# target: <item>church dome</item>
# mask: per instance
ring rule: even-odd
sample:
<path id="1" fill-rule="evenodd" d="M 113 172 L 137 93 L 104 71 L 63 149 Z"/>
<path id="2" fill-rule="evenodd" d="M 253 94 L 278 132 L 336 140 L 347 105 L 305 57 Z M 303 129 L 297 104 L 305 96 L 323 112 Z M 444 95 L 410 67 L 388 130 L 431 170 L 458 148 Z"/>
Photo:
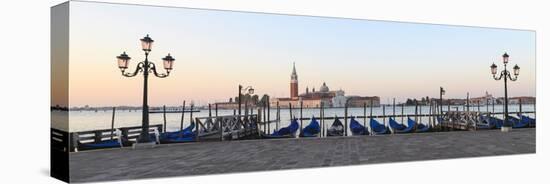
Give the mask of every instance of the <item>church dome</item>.
<path id="1" fill-rule="evenodd" d="M 320 88 L 320 92 L 329 92 L 329 89 L 325 82 L 323 82 L 323 84 Z"/>

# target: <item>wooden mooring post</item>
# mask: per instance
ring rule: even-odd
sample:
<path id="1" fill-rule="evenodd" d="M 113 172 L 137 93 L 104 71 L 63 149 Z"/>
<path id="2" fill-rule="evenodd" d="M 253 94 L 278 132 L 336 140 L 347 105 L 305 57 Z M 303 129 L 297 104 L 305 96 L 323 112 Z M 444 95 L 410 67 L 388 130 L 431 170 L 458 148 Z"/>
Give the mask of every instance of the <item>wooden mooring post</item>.
<path id="1" fill-rule="evenodd" d="M 495 100 L 492 100 L 492 112 L 494 115 L 495 111 Z"/>
<path id="2" fill-rule="evenodd" d="M 417 119 L 418 115 L 417 117 L 418 113 L 418 101 L 415 100 L 414 103 L 414 122 L 415 120 L 418 124 L 418 117 Z"/>
<path id="3" fill-rule="evenodd" d="M 423 111 L 422 113 L 422 108 L 421 104 L 419 107 L 418 104 L 415 104 L 415 111 L 416 113 L 416 108 L 420 109 L 419 110 L 419 114 L 422 116 L 419 117 L 415 117 L 415 122 L 416 120 L 417 124 L 422 123 L 422 117 Z"/>
<path id="4" fill-rule="evenodd" d="M 385 116 L 386 118 L 385 113 L 385 105 L 382 105 L 382 110 L 383 114 L 382 112 L 383 116 L 383 123 L 387 128 L 388 126 L 385 121 Z"/>
<path id="5" fill-rule="evenodd" d="M 267 120 L 267 113 L 266 115 L 267 106 L 268 106 L 266 101 L 264 101 L 264 107 L 262 109 L 263 113 L 262 116 L 264 121 L 263 126 L 264 132 L 267 132 L 267 124 L 265 124 L 269 122 L 265 120 Z"/>
<path id="6" fill-rule="evenodd" d="M 366 115 L 366 110 L 367 104 L 368 103 L 364 102 L 363 109 L 363 117 L 364 115 L 363 120 L 363 125 L 366 129 L 367 126 L 366 125 L 367 116 Z"/>
<path id="7" fill-rule="evenodd" d="M 403 120 L 404 116 L 403 116 L 405 113 L 405 107 L 402 103 L 401 106 L 401 122 L 405 122 Z"/>
<path id="8" fill-rule="evenodd" d="M 347 136 L 348 135 L 347 130 L 348 132 L 348 111 L 347 100 L 344 105 L 345 105 L 344 108 L 345 108 L 344 111 L 345 111 L 344 114 L 345 118 L 344 116 L 344 136 Z"/>
<path id="9" fill-rule="evenodd" d="M 208 113 L 209 111 L 208 115 L 210 119 L 212 116 L 211 105 L 209 102 L 208 107 Z"/>
<path id="10" fill-rule="evenodd" d="M 270 126 L 271 122 L 270 115 L 270 111 L 271 113 L 270 108 L 271 104 L 270 103 L 269 96 L 267 99 L 267 124 L 268 122 L 267 127 L 267 132 L 269 135 L 271 131 Z"/>
<path id="11" fill-rule="evenodd" d="M 395 113 L 396 110 L 395 109 L 395 98 L 393 98 L 393 104 L 392 102 L 393 106 L 392 104 L 393 112 L 393 116 L 395 120 L 396 111 Z"/>
<path id="12" fill-rule="evenodd" d="M 432 127 L 433 127 L 432 124 L 432 119 L 433 115 L 432 108 L 434 107 L 431 107 L 435 105 L 431 103 L 433 102 L 431 101 L 427 102 L 431 105 L 428 108 L 428 113 L 430 116 L 428 118 L 428 125 Z M 437 108 L 436 106 L 436 110 L 437 112 Z M 435 103 L 436 105 L 438 104 L 436 103 Z M 417 125 L 418 127 L 418 122 Z M 420 123 L 422 123 L 421 121 Z"/>
<path id="13" fill-rule="evenodd" d="M 323 103 L 322 101 L 319 107 L 319 127 L 321 130 L 321 132 L 319 132 L 319 137 L 323 137 L 323 132 L 325 132 L 323 128 L 324 128 L 323 123 L 324 122 L 323 117 Z"/>
<path id="14" fill-rule="evenodd" d="M 180 130 L 183 130 L 184 114 L 186 113 L 184 113 L 185 109 L 185 105 L 186 101 L 184 99 L 182 107 L 182 111 L 180 125 Z"/>
<path id="15" fill-rule="evenodd" d="M 320 105 L 321 115 L 321 123 L 322 137 L 326 137 L 326 130 L 325 132 L 326 126 L 324 120 L 325 115 L 324 112 L 324 104 L 322 101 Z"/>
<path id="16" fill-rule="evenodd" d="M 470 104 L 469 101 L 470 103 L 469 96 L 469 92 L 467 92 L 466 105 L 467 110 L 465 111 L 469 112 L 470 111 L 470 107 L 469 109 L 470 106 Z"/>
<path id="17" fill-rule="evenodd" d="M 523 99 L 519 98 L 519 111 L 520 117 L 522 114 L 522 100 Z"/>
<path id="18" fill-rule="evenodd" d="M 113 139 L 114 129 L 115 115 L 116 107 L 113 107 L 112 110 L 111 129 L 110 137 L 111 141 Z"/>
<path id="19" fill-rule="evenodd" d="M 276 130 L 279 130 L 280 118 L 280 106 L 278 100 L 277 102 L 276 106 L 277 104 L 276 119 Z"/>
<path id="20" fill-rule="evenodd" d="M 190 108 L 190 123 L 193 123 L 193 111 L 194 105 L 195 104 L 191 103 Z M 199 126 L 197 125 L 194 126 L 197 128 L 198 131 Z"/>
<path id="21" fill-rule="evenodd" d="M 372 120 L 373 110 L 373 101 L 371 98 L 370 103 L 370 117 Z M 369 118 L 369 123 L 370 135 L 374 135 L 373 129 L 372 128 L 370 124 L 370 120 Z"/>
<path id="22" fill-rule="evenodd" d="M 302 123 L 303 114 L 302 116 L 303 110 L 303 102 L 304 101 L 300 100 L 300 131 L 304 130 L 303 129 L 303 121 Z"/>
<path id="23" fill-rule="evenodd" d="M 393 112 L 393 116 L 388 118 L 388 126 L 390 129 L 391 134 L 394 134 L 395 132 L 395 131 L 391 125 L 389 123 L 390 119 L 392 119 L 396 121 L 395 108 L 395 97 L 393 100 L 393 106 L 392 104 Z"/>
<path id="24" fill-rule="evenodd" d="M 486 105 L 485 103 L 486 108 L 486 112 L 489 113 L 489 98 L 486 98 Z"/>
<path id="25" fill-rule="evenodd" d="M 293 119 L 292 109 L 292 105 L 290 102 L 289 105 L 289 115 L 291 122 Z"/>
<path id="26" fill-rule="evenodd" d="M 166 105 L 163 105 L 163 132 L 166 132 Z"/>

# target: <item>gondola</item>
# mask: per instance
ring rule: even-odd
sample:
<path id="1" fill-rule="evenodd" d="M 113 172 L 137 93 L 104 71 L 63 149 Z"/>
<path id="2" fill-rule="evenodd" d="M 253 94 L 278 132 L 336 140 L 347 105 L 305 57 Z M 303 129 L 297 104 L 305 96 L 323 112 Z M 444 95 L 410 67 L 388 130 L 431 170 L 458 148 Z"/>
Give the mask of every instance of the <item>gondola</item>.
<path id="1" fill-rule="evenodd" d="M 492 121 L 489 116 L 486 116 L 480 115 L 480 122 L 477 123 L 477 129 L 492 129 L 496 128 L 496 121 Z"/>
<path id="2" fill-rule="evenodd" d="M 407 126 L 400 124 L 396 121 L 395 122 L 394 118 L 390 117 L 389 120 L 390 127 L 394 130 L 394 133 L 411 133 L 413 132 L 416 125 L 416 122 L 409 118 L 408 117 Z"/>
<path id="3" fill-rule="evenodd" d="M 529 122 L 527 121 L 523 121 L 523 119 L 517 118 L 512 116 L 508 116 L 509 120 L 509 121 L 513 123 L 513 128 L 524 128 L 529 127 Z"/>
<path id="4" fill-rule="evenodd" d="M 302 137 L 318 137 L 321 129 L 320 130 L 320 125 L 318 121 L 317 121 L 315 117 L 312 117 L 310 124 L 305 127 L 301 131 L 299 136 Z"/>
<path id="5" fill-rule="evenodd" d="M 189 126 L 184 129 L 178 131 L 172 132 L 165 132 L 160 134 L 159 139 L 159 143 L 163 144 L 172 143 L 178 143 L 191 142 L 195 141 L 196 137 L 196 131 L 192 130 L 195 129 L 195 124 L 196 123 L 192 122 Z"/>
<path id="6" fill-rule="evenodd" d="M 351 117 L 350 124 L 350 129 L 352 133 L 352 135 L 356 136 L 357 135 L 369 135 L 369 133 L 368 128 L 362 125 L 353 117 Z"/>
<path id="7" fill-rule="evenodd" d="M 344 134 L 344 126 L 341 121 L 340 121 L 338 117 L 335 117 L 335 119 L 331 126 L 327 129 L 327 136 L 343 136 Z"/>
<path id="8" fill-rule="evenodd" d="M 76 151 L 92 150 L 97 149 L 115 148 L 119 148 L 127 146 L 131 146 L 134 142 L 134 141 L 127 140 L 123 135 L 122 137 L 122 132 L 118 129 L 115 130 L 116 139 L 104 140 L 97 142 L 85 143 L 81 143 L 78 139 L 78 135 L 76 134 L 74 135 L 77 140 L 77 146 Z M 155 129 L 155 133 L 154 134 L 150 134 L 150 139 L 156 141 L 154 142 L 158 142 L 158 130 Z"/>
<path id="9" fill-rule="evenodd" d="M 495 128 L 499 129 L 503 126 L 504 122 L 504 120 L 491 116 L 489 116 L 488 118 L 487 116 L 487 121 L 490 121 L 488 122 L 494 124 Z"/>
<path id="10" fill-rule="evenodd" d="M 80 140 L 77 140 L 77 151 L 90 150 L 96 149 L 115 148 L 119 148 L 131 144 L 127 141 L 123 141 L 122 135 L 120 130 L 116 129 L 115 132 L 116 135 L 116 139 L 107 140 L 103 140 L 98 142 L 85 143 L 81 143 Z M 74 137 L 78 138 L 78 135 Z"/>
<path id="11" fill-rule="evenodd" d="M 376 120 L 372 118 L 371 118 L 369 123 L 371 128 L 372 133 L 378 135 L 384 134 L 388 134 L 390 133 L 389 129 L 385 125 L 380 123 Z"/>
<path id="12" fill-rule="evenodd" d="M 530 128 L 531 127 L 536 127 L 536 119 L 532 118 L 531 117 L 519 114 L 520 118 L 521 116 L 521 121 L 529 122 L 528 123 Z"/>
<path id="13" fill-rule="evenodd" d="M 266 139 L 283 138 L 294 138 L 299 128 L 299 124 L 297 119 L 295 117 L 291 122 L 289 126 L 278 129 L 280 130 L 276 130 L 271 134 L 262 134 L 261 137 Z"/>
<path id="14" fill-rule="evenodd" d="M 418 133 L 427 132 L 429 132 L 431 128 L 430 124 L 417 123 L 416 130 L 414 130 Z M 414 121 L 413 119 L 412 121 Z"/>
<path id="15" fill-rule="evenodd" d="M 412 132 L 422 133 L 423 132 L 429 132 L 431 130 L 431 126 L 428 124 L 418 123 L 412 119 L 408 117 L 407 122 L 408 120 L 408 127 L 414 127 Z"/>

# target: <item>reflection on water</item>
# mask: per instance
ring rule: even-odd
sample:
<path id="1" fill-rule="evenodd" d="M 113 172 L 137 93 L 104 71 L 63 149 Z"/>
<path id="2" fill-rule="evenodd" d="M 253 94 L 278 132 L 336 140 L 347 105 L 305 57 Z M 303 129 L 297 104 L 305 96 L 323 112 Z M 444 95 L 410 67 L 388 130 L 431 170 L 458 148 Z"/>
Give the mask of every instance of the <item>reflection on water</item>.
<path id="1" fill-rule="evenodd" d="M 70 132 L 102 129 L 109 129 L 111 126 L 112 111 L 69 111 L 69 128 Z M 120 127 L 137 126 L 141 126 L 141 111 L 117 110 L 115 116 L 115 128 Z M 179 129 L 181 118 L 181 113 L 166 113 L 167 131 Z M 287 126 L 290 122 L 290 113 L 288 109 L 280 109 L 281 118 L 280 127 Z M 332 109 L 325 109 L 325 117 L 344 116 L 344 108 L 334 108 Z M 163 124 L 163 113 L 150 114 L 150 124 Z M 319 116 L 319 109 L 303 109 L 302 114 L 303 117 Z M 348 115 L 353 116 L 361 116 L 365 113 L 363 108 L 348 108 Z M 53 122 L 56 117 L 63 117 L 62 111 L 52 111 L 52 123 L 52 127 L 65 127 L 62 125 L 55 125 L 62 121 Z M 415 114 L 415 106 L 406 106 L 403 110 L 404 114 Z M 208 110 L 201 110 L 201 112 L 194 112 L 193 117 L 208 117 Z M 372 110 L 373 115 L 383 115 L 383 107 L 374 107 Z M 417 110 L 423 114 L 430 114 L 429 106 L 422 106 Z M 217 115 L 232 115 L 234 110 L 219 110 Z M 522 111 L 533 111 L 535 107 L 531 104 L 522 106 Z M 385 106 L 385 115 L 394 115 L 392 106 Z M 509 105 L 509 112 L 515 112 L 519 111 L 519 105 Z M 483 112 L 489 111 L 492 112 L 492 106 L 482 106 L 478 109 Z M 184 126 L 188 125 L 190 121 L 190 114 L 185 112 Z M 300 109 L 292 109 L 293 116 L 300 117 Z M 270 116 L 273 121 L 276 117 L 276 109 L 271 109 Z M 502 113 L 503 105 L 496 105 L 494 111 Z M 400 115 L 402 111 L 400 106 L 395 106 L 395 114 Z M 457 109 L 462 110 L 463 106 L 451 106 L 451 110 Z M 428 118 L 424 117 L 419 122 L 426 124 L 428 123 Z M 470 107 L 470 111 L 478 111 L 477 106 Z M 324 122 L 328 127 L 332 123 L 330 119 Z M 366 108 L 366 114 L 370 115 L 370 108 Z M 363 124 L 363 118 L 357 120 Z M 447 111 L 447 106 L 445 106 L 443 111 Z M 303 122 L 305 127 L 309 122 Z M 271 128 L 275 128 L 275 124 L 272 124 Z M 400 117 L 395 120 L 401 121 Z M 215 115 L 214 110 L 211 115 Z M 503 115 L 497 115 L 499 118 Z M 254 111 L 255 115 L 258 112 Z M 533 116 L 531 113 L 529 116 Z"/>

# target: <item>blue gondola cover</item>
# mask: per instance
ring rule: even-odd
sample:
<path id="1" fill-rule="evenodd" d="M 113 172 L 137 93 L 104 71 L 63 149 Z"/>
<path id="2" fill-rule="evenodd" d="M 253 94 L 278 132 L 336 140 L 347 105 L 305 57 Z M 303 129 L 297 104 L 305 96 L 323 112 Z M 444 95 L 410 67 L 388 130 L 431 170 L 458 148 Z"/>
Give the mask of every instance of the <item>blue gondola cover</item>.
<path id="1" fill-rule="evenodd" d="M 312 117 L 310 124 L 303 128 L 303 129 L 300 133 L 300 137 L 316 137 L 319 135 L 320 129 L 320 125 L 318 121 L 317 121 L 315 117 Z"/>
<path id="2" fill-rule="evenodd" d="M 366 127 L 362 125 L 353 117 L 351 117 L 350 124 L 350 129 L 352 133 L 352 135 L 369 135 L 369 131 L 368 131 L 367 127 Z"/>
<path id="3" fill-rule="evenodd" d="M 375 134 L 386 134 L 390 133 L 388 128 L 384 125 L 379 123 L 379 122 L 372 118 L 371 118 L 369 123 L 372 131 Z"/>

